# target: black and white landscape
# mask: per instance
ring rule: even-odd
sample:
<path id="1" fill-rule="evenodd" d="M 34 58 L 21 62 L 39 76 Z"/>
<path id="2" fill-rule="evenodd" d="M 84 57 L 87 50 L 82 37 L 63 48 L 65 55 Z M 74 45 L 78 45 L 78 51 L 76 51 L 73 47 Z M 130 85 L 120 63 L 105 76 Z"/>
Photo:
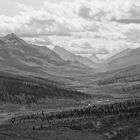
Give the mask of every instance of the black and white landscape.
<path id="1" fill-rule="evenodd" d="M 137 0 L 80 0 L 42 0 L 38 1 L 28 0 L 20 1 L 22 0 L 5 0 L 0 3 L 0 140 L 140 140 L 140 26 L 140 2 Z"/>

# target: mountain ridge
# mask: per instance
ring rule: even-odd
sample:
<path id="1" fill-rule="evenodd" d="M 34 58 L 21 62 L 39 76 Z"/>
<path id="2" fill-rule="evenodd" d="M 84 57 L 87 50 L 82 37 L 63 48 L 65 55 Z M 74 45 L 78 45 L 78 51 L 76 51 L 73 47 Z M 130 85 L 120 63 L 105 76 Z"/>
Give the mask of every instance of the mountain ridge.
<path id="1" fill-rule="evenodd" d="M 78 55 L 76 55 L 65 49 L 59 46 L 55 46 L 53 50 L 55 52 L 59 55 L 60 55 L 61 58 L 65 60 L 72 60 L 70 61 L 76 60 L 83 64 L 87 66 L 87 67 L 96 68 L 97 64 L 97 63 L 94 62 L 88 58 Z"/>
<path id="2" fill-rule="evenodd" d="M 96 63 L 101 63 L 102 61 L 97 57 L 96 53 L 93 52 L 89 58 L 91 60 Z"/>
<path id="3" fill-rule="evenodd" d="M 10 34 L 8 35 L 0 38 L 0 70 L 9 71 L 16 73 L 27 74 L 32 75 L 36 75 L 39 77 L 44 77 L 52 79 L 50 80 L 63 81 L 67 81 L 67 78 L 64 77 L 73 77 L 76 75 L 83 74 L 87 72 L 91 72 L 93 71 L 86 66 L 76 61 L 66 61 L 62 59 L 59 55 L 52 50 L 45 46 L 40 46 L 32 44 L 29 44 L 14 34 Z"/>
<path id="4" fill-rule="evenodd" d="M 117 56 L 113 57 L 116 58 L 109 61 L 106 61 L 106 64 L 105 64 L 108 70 L 112 70 L 124 68 L 129 66 L 134 65 L 140 64 L 140 48 L 135 48 L 137 49 L 129 49 L 125 50 L 121 53 L 119 55 L 121 56 L 117 57 L 119 56 L 115 57 Z"/>

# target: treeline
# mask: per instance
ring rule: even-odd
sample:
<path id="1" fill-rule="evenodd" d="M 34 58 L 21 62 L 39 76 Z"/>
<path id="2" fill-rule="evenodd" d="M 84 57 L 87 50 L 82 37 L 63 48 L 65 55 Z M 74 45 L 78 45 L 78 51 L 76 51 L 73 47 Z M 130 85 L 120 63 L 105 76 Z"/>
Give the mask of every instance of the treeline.
<path id="1" fill-rule="evenodd" d="M 131 84 L 128 83 L 126 84 L 122 84 L 122 91 L 127 93 L 131 93 L 135 92 L 135 93 L 140 91 L 140 84 L 133 84 L 129 83 Z"/>
<path id="2" fill-rule="evenodd" d="M 28 104 L 42 102 L 40 101 L 47 99 L 45 98 L 50 98 L 54 97 L 62 99 L 65 98 L 77 99 L 88 98 L 91 96 L 77 91 L 72 91 L 74 90 L 63 88 L 56 85 L 58 84 L 44 82 L 36 80 L 32 81 L 34 80 L 29 78 L 28 79 L 23 77 L 23 81 L 22 78 L 22 77 L 15 78 L 0 76 L 0 100 L 5 102 L 9 102 L 21 104 Z"/>
<path id="3" fill-rule="evenodd" d="M 135 73 L 126 73 L 128 72 L 124 73 L 118 72 L 120 73 L 115 74 L 111 74 L 108 76 L 98 81 L 97 82 L 99 86 L 104 85 L 106 85 L 120 82 L 125 83 L 131 82 L 135 82 L 140 81 L 140 73 L 139 72 Z"/>
<path id="4" fill-rule="evenodd" d="M 40 125 L 34 126 L 33 124 L 33 128 L 36 129 L 37 128 L 41 129 L 40 128 L 56 126 L 66 126 L 71 128 L 80 129 L 92 127 L 96 127 L 100 126 L 109 125 L 117 122 L 121 120 L 124 120 L 137 117 L 140 116 L 140 100 L 128 100 L 130 101 L 126 101 L 118 103 L 114 103 L 102 105 L 93 105 L 85 107 L 70 109 L 57 112 L 48 113 L 44 113 L 43 110 L 41 113 L 33 114 L 22 116 L 15 118 L 14 118 L 9 121 L 13 124 L 16 123 L 31 122 L 31 121 L 35 122 L 39 122 Z"/>

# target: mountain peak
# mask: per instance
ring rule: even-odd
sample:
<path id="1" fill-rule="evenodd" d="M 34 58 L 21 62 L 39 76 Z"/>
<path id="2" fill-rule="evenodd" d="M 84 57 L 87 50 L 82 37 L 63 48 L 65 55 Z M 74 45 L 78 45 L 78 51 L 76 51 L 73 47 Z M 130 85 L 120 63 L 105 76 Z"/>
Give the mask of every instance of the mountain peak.
<path id="1" fill-rule="evenodd" d="M 62 47 L 61 47 L 57 45 L 52 49 L 55 50 L 63 50 L 68 51 Z"/>
<path id="2" fill-rule="evenodd" d="M 11 44 L 16 44 L 14 45 L 18 44 L 16 45 L 23 44 L 28 44 L 26 42 L 15 34 L 14 33 L 10 33 L 12 34 L 9 34 L 4 37 L 3 38 L 4 41 Z"/>
<path id="3" fill-rule="evenodd" d="M 59 49 L 63 48 L 57 45 L 55 46 L 54 46 L 53 50 Z"/>
<path id="4" fill-rule="evenodd" d="M 110 62 L 114 60 L 128 55 L 132 50 L 131 48 L 126 48 L 121 51 L 110 57 L 106 60 L 106 62 Z"/>
<path id="5" fill-rule="evenodd" d="M 17 35 L 13 33 L 7 35 L 12 36 L 18 37 L 17 36 Z"/>
<path id="6" fill-rule="evenodd" d="M 100 63 L 101 61 L 97 56 L 95 52 L 93 52 L 89 58 L 91 60 L 96 63 Z"/>
<path id="7" fill-rule="evenodd" d="M 19 39 L 19 38 L 16 34 L 12 33 L 7 35 L 4 37 L 4 38 L 8 40 L 16 38 Z"/>

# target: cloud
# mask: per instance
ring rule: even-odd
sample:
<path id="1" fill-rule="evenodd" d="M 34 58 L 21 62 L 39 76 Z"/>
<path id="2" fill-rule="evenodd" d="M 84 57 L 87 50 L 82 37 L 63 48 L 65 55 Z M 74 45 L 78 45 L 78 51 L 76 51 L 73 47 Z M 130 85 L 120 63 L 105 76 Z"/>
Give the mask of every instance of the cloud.
<path id="1" fill-rule="evenodd" d="M 70 45 L 68 49 L 72 52 L 79 55 L 80 54 L 85 55 L 89 55 L 93 50 L 94 49 L 91 45 L 91 44 L 86 41 L 82 41 L 84 42 L 74 42 Z"/>
<path id="2" fill-rule="evenodd" d="M 83 6 L 81 7 L 80 8 L 78 15 L 84 18 L 89 18 L 90 17 L 90 13 L 91 9 L 87 7 Z"/>
<path id="3" fill-rule="evenodd" d="M 71 48 L 80 48 L 84 50 L 89 50 L 93 49 L 90 44 L 91 43 L 89 43 L 85 41 L 86 42 L 84 42 L 79 45 L 76 43 L 72 43 Z"/>
<path id="4" fill-rule="evenodd" d="M 126 40 L 130 42 L 136 43 L 140 41 L 140 29 L 134 28 L 133 28 L 129 30 L 125 33 L 126 37 Z"/>
<path id="5" fill-rule="evenodd" d="M 96 54 L 105 55 L 109 54 L 110 52 L 105 48 L 100 48 L 96 50 Z"/>
<path id="6" fill-rule="evenodd" d="M 55 0 L 47 0 L 41 8 L 37 10 L 34 6 L 26 5 L 24 3 L 16 3 L 17 8 L 19 9 L 19 13 L 13 17 L 11 17 L 4 15 L 0 15 L 0 29 L 2 34 L 4 35 L 8 33 L 13 32 L 23 37 L 31 42 L 43 45 L 50 45 L 54 44 L 57 45 L 61 45 L 66 48 L 76 53 L 80 54 L 90 54 L 94 49 L 99 51 L 96 53 L 104 54 L 112 53 L 117 50 L 125 46 L 135 46 L 139 41 L 140 31 L 139 27 L 140 19 L 140 4 L 139 0 L 118 0 L 116 1 L 110 0 L 63 0 L 59 1 Z M 75 47 L 71 46 L 75 42 Z"/>
<path id="7" fill-rule="evenodd" d="M 140 5 L 139 1 L 135 1 L 131 7 L 129 13 L 130 13 L 130 17 L 134 18 L 139 17 L 140 17 Z"/>
<path id="8" fill-rule="evenodd" d="M 28 11 L 32 11 L 33 9 L 33 7 L 28 5 L 28 6 L 18 2 L 15 3 L 17 8 L 21 9 L 19 10 Z"/>
<path id="9" fill-rule="evenodd" d="M 38 38 L 34 37 L 28 38 L 24 37 L 24 39 L 28 41 L 29 43 L 39 45 L 45 46 L 48 45 L 52 45 L 53 44 L 49 38 L 47 37 L 36 37 Z"/>
<path id="10" fill-rule="evenodd" d="M 130 23 L 139 24 L 140 22 L 140 5 L 139 0 L 129 0 L 129 3 L 127 4 L 127 8 L 125 12 L 125 15 L 127 16 L 118 17 L 120 18 L 113 17 L 112 20 L 113 21 L 125 24 L 132 24 Z M 126 5 L 125 3 L 124 6 Z"/>

